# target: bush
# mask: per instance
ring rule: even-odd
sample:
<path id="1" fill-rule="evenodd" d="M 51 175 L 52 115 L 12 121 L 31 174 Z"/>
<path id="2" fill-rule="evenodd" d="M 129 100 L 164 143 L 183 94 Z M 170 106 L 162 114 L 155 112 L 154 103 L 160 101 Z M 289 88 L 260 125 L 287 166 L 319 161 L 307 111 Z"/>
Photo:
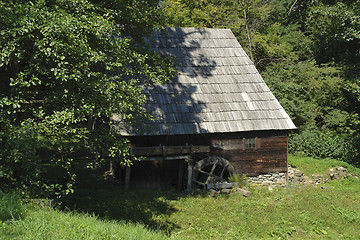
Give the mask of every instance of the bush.
<path id="1" fill-rule="evenodd" d="M 36 130 L 35 130 L 31 121 L 25 121 L 21 126 L 15 127 L 5 126 L 7 131 L 0 131 L 0 188 L 6 191 L 10 191 L 12 189 L 20 189 L 24 192 L 36 192 L 39 188 L 39 183 L 41 170 L 40 159 L 36 152 L 38 143 Z M 4 126 L 0 126 L 0 128 Z"/>
<path id="2" fill-rule="evenodd" d="M 309 127 L 305 128 L 297 134 L 292 135 L 289 139 L 289 152 L 295 154 L 300 153 L 309 156 L 317 158 L 329 158 L 348 162 L 352 162 L 356 155 L 356 149 L 355 144 L 351 141 L 333 131 L 329 129 L 319 129 L 315 127 Z"/>
<path id="3" fill-rule="evenodd" d="M 23 207 L 20 199 L 18 195 L 14 193 L 11 193 L 5 194 L 0 191 L 0 222 L 3 221 L 11 220 L 12 219 L 16 220 L 20 219 L 23 215 Z"/>

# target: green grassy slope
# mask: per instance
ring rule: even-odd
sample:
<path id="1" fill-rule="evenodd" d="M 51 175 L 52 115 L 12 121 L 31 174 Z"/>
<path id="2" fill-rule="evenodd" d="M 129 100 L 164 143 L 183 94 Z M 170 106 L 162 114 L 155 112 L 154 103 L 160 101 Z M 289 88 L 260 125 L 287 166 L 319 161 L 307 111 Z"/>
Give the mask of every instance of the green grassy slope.
<path id="1" fill-rule="evenodd" d="M 164 239 L 168 238 L 183 239 L 360 239 L 360 182 L 352 177 L 339 181 L 331 181 L 322 189 L 319 185 L 269 189 L 265 188 L 250 188 L 252 195 L 248 199 L 235 193 L 214 198 L 204 193 L 189 196 L 172 191 L 137 190 L 126 192 L 122 191 L 119 185 L 113 184 L 92 184 L 91 179 L 87 179 L 89 184 L 81 183 L 76 194 L 67 200 L 66 205 L 71 209 L 76 209 L 77 214 L 72 211 L 59 211 L 51 209 L 28 209 L 23 220 L 6 221 L 0 224 L 0 238 L 5 239 Z M 359 173 L 360 169 L 335 161 L 296 157 L 290 156 L 289 163 L 303 171 L 308 175 L 327 172 L 328 168 L 340 165 L 347 167 L 352 173 Z M 85 213 L 94 213 L 96 217 Z"/>
<path id="2" fill-rule="evenodd" d="M 96 216 L 80 213 L 63 212 L 48 208 L 37 209 L 28 209 L 25 213 L 25 217 L 21 220 L 3 222 L 0 228 L 0 239 L 31 239 L 35 240 L 46 239 L 66 239 L 70 240 L 87 239 L 92 239 L 96 240 L 101 239 L 154 239 L 163 239 L 167 237 L 163 234 L 148 230 L 143 226 L 139 224 L 129 224 L 113 221 L 99 220 Z"/>

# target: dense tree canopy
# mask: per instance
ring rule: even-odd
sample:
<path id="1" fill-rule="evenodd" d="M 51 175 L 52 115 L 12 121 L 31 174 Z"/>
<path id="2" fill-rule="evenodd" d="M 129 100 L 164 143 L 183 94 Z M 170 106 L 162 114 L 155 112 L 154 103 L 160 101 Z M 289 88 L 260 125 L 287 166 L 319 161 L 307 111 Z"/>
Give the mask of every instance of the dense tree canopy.
<path id="1" fill-rule="evenodd" d="M 157 1 L 137 1 L 115 0 L 102 1 L 90 0 L 14 0 L 0 2 L 0 176 L 1 188 L 10 187 L 44 187 L 59 194 L 68 192 L 75 177 L 71 171 L 74 150 L 81 148 L 89 149 L 97 160 L 105 156 L 127 156 L 126 140 L 109 131 L 107 120 L 112 113 L 118 113 L 131 122 L 135 122 L 139 119 L 150 117 L 139 107 L 145 100 L 142 91 L 142 86 L 164 82 L 173 72 L 171 61 L 166 61 L 155 53 L 148 51 L 142 40 L 153 28 L 162 24 L 162 17 Z M 50 157 L 51 162 L 62 166 L 66 174 L 61 176 L 62 181 L 56 181 L 52 184 L 44 184 L 41 170 L 39 166 L 41 149 L 47 149 L 46 156 Z"/>

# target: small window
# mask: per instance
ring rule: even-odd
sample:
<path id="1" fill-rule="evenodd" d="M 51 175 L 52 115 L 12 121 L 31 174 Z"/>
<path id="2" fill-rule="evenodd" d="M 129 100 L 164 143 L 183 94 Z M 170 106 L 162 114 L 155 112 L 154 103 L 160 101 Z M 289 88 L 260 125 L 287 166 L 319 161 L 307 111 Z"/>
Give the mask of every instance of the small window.
<path id="1" fill-rule="evenodd" d="M 256 139 L 254 138 L 247 138 L 249 139 L 245 139 L 245 149 L 255 149 L 256 147 Z"/>

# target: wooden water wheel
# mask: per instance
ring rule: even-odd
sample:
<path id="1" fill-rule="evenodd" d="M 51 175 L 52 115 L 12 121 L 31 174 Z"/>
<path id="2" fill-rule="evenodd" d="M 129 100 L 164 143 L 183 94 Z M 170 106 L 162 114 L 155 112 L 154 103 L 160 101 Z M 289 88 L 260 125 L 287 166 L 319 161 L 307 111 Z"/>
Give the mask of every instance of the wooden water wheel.
<path id="1" fill-rule="evenodd" d="M 235 170 L 229 161 L 223 158 L 215 156 L 209 156 L 199 161 L 193 168 L 193 181 L 199 185 L 206 187 L 208 183 L 212 183 L 223 182 L 227 180 L 227 178 L 235 174 Z"/>

